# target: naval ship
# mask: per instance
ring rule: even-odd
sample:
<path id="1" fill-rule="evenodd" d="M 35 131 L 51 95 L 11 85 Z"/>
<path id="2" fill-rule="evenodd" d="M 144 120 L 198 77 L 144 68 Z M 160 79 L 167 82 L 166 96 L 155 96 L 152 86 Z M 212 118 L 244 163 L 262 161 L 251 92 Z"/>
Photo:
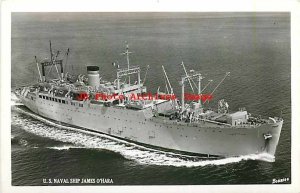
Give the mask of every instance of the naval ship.
<path id="1" fill-rule="evenodd" d="M 87 75 L 73 75 L 64 71 L 65 64 L 64 58 L 58 59 L 59 52 L 53 54 L 50 41 L 50 59 L 39 61 L 34 57 L 39 75 L 37 84 L 21 87 L 15 90 L 16 95 L 29 110 L 43 117 L 82 129 L 100 133 L 155 148 L 200 155 L 222 157 L 266 153 L 274 157 L 279 140 L 283 121 L 281 117 L 267 117 L 253 116 L 242 107 L 236 111 L 229 111 L 229 104 L 223 99 L 217 102 L 218 106 L 215 111 L 210 108 L 205 108 L 208 98 L 201 98 L 204 88 L 201 84 L 203 77 L 201 73 L 193 70 L 187 71 L 182 61 L 184 72 L 179 82 L 181 86 L 180 100 L 175 97 L 171 97 L 174 93 L 164 67 L 161 67 L 167 83 L 168 93 L 163 93 L 158 90 L 155 96 L 146 98 L 131 96 L 140 96 L 148 92 L 141 78 L 141 68 L 137 66 L 131 66 L 129 60 L 130 53 L 128 43 L 123 54 L 127 60 L 126 68 L 120 68 L 119 64 L 113 63 L 116 71 L 116 79 L 112 82 L 101 79 L 99 66 L 87 66 Z M 190 101 L 185 100 L 186 94 L 184 88 L 188 85 L 195 88 L 198 98 Z M 57 78 L 46 77 L 45 68 L 56 68 Z M 216 89 L 229 74 L 228 72 L 211 94 L 213 94 Z M 65 55 L 69 56 L 69 48 Z"/>

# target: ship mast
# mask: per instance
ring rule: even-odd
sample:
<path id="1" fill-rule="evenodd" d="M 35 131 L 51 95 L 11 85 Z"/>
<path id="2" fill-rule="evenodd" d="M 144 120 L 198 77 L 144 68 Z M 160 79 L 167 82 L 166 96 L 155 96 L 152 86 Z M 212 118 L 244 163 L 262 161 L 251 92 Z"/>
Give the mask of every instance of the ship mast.
<path id="1" fill-rule="evenodd" d="M 202 96 L 201 95 L 201 77 L 202 79 L 201 74 L 198 78 L 198 96 Z M 201 106 L 201 97 L 199 97 L 198 104 L 199 102 L 200 108 Z"/>
<path id="2" fill-rule="evenodd" d="M 133 53 L 131 52 L 129 52 L 129 46 L 127 42 L 126 43 L 126 50 L 122 53 L 120 54 L 125 55 L 126 55 L 127 63 L 128 68 L 127 68 L 129 71 L 130 67 L 129 54 Z M 128 76 L 128 82 L 130 86 L 130 76 Z"/>
<path id="3" fill-rule="evenodd" d="M 201 93 L 201 81 L 203 78 L 201 74 L 202 73 L 196 72 L 191 73 L 193 74 L 187 74 L 186 72 L 186 75 L 182 77 L 181 81 L 180 82 L 181 87 L 182 85 L 181 101 L 181 111 L 182 113 L 185 109 L 185 84 L 186 80 L 191 80 L 197 78 L 198 80 L 198 91 L 199 97 L 200 95 Z M 200 105 L 200 109 L 201 107 L 201 101 L 200 96 L 199 98 L 198 102 Z"/>
<path id="4" fill-rule="evenodd" d="M 170 92 L 171 96 L 174 96 L 173 88 L 172 87 L 166 72 L 164 67 L 162 64 L 162 68 L 166 79 L 169 87 L 170 87 Z M 177 102 L 175 101 L 173 101 L 175 105 L 175 108 L 177 108 Z"/>
<path id="5" fill-rule="evenodd" d="M 49 40 L 50 46 L 50 61 L 48 60 L 43 61 L 40 63 L 42 67 L 42 72 L 43 80 L 45 83 L 46 79 L 45 67 L 50 66 L 51 66 L 47 74 L 48 75 L 51 71 L 53 66 L 55 66 L 58 76 L 59 79 L 62 80 L 63 80 L 63 75 L 64 77 L 63 72 L 64 72 L 63 69 L 63 61 L 62 59 L 58 59 L 59 53 L 61 52 L 57 51 L 55 58 L 54 58 L 52 50 L 52 47 L 51 40 Z M 58 70 L 57 65 L 60 65 L 61 67 L 61 77 Z"/>
<path id="6" fill-rule="evenodd" d="M 186 76 L 188 76 L 188 73 L 187 72 L 184 64 L 182 60 L 181 66 L 182 65 Z M 190 79 L 188 79 L 188 81 L 193 92 L 194 92 L 193 86 L 192 85 Z"/>
<path id="7" fill-rule="evenodd" d="M 171 85 L 165 70 L 164 66 L 162 64 L 162 67 L 165 77 L 167 81 L 168 85 L 169 86 L 171 91 L 170 92 L 171 94 L 175 94 L 173 93 L 173 89 Z"/>
<path id="8" fill-rule="evenodd" d="M 61 76 L 60 76 L 56 63 L 57 65 L 57 58 L 60 52 L 58 50 L 56 54 L 55 59 L 53 59 L 54 55 L 53 57 L 52 47 L 51 40 L 49 40 L 50 44 L 50 51 L 51 61 L 51 65 L 54 65 L 59 79 L 62 80 L 63 78 L 63 65 L 61 62 L 60 66 L 61 64 Z"/>
<path id="9" fill-rule="evenodd" d="M 143 81 L 143 85 L 145 83 L 147 76 L 148 71 L 150 67 L 148 64 L 147 67 L 145 75 Z"/>
<path id="10" fill-rule="evenodd" d="M 68 58 L 69 54 L 69 49 L 68 47 L 66 54 L 65 53 L 66 58 L 65 67 L 64 69 L 68 68 L 67 67 Z M 62 68 L 61 70 L 62 76 L 62 80 L 64 77 L 64 73 Z M 72 67 L 72 74 L 73 72 L 73 65 Z"/>
<path id="11" fill-rule="evenodd" d="M 51 40 L 49 40 L 50 48 L 50 56 L 51 64 L 53 64 L 53 54 L 52 49 Z"/>
<path id="12" fill-rule="evenodd" d="M 51 70 L 52 68 L 52 65 L 54 65 L 54 61 L 56 60 L 53 60 L 54 55 L 53 57 L 52 47 L 51 40 L 49 40 L 50 50 L 50 63 L 51 67 L 49 71 L 48 70 L 48 75 Z M 57 70 L 58 78 L 60 79 L 59 73 L 57 67 L 55 63 L 56 72 Z M 57 57 L 59 53 L 57 53 L 56 57 L 57 59 Z"/>
<path id="13" fill-rule="evenodd" d="M 42 79 L 41 73 L 39 67 L 38 60 L 37 62 L 37 57 L 35 55 L 35 59 L 38 71 L 40 79 L 40 82 L 44 81 Z"/>

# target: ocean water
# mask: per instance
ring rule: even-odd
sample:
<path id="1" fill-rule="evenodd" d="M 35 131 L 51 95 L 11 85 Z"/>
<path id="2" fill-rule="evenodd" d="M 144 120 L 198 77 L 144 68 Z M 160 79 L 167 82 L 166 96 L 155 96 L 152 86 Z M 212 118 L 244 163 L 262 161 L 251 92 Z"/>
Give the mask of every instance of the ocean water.
<path id="1" fill-rule="evenodd" d="M 230 71 L 230 75 L 217 90 L 214 94 L 214 100 L 205 105 L 216 109 L 216 102 L 223 98 L 227 100 L 231 110 L 236 110 L 240 107 L 245 107 L 252 114 L 266 116 L 283 116 L 284 123 L 275 159 L 263 154 L 227 158 L 216 160 L 206 160 L 196 156 L 181 155 L 176 153 L 152 149 L 103 135 L 96 135 L 78 130 L 71 126 L 63 126 L 34 114 L 24 107 L 12 93 L 12 121 L 11 125 L 12 161 L 12 185 L 79 185 L 77 184 L 45 184 L 42 179 L 69 178 L 112 178 L 114 184 L 86 184 L 90 185 L 187 185 L 232 184 L 271 184 L 273 179 L 290 178 L 286 183 L 291 183 L 291 84 L 290 39 L 290 17 L 288 13 L 12 13 L 12 89 L 37 82 L 38 76 L 34 56 L 41 60 L 49 56 L 49 40 L 51 40 L 54 51 L 60 50 L 62 56 L 69 47 L 70 53 L 65 69 L 70 72 L 85 74 L 86 65 L 99 65 L 102 78 L 113 81 L 117 76 L 111 63 L 115 62 L 126 67 L 124 56 L 120 55 L 124 50 L 126 40 L 134 53 L 130 56 L 131 64 L 141 66 L 144 75 L 148 64 L 150 66 L 145 83 L 150 91 L 154 93 L 159 86 L 162 92 L 165 84 L 161 65 L 164 65 L 176 95 L 180 94 L 179 78 L 184 72 L 180 64 L 183 60 L 188 69 L 200 70 L 204 77 L 203 85 L 207 84 L 210 79 L 214 80 L 206 91 L 210 93 L 226 73 Z M 48 75 L 55 77 L 54 68 Z"/>

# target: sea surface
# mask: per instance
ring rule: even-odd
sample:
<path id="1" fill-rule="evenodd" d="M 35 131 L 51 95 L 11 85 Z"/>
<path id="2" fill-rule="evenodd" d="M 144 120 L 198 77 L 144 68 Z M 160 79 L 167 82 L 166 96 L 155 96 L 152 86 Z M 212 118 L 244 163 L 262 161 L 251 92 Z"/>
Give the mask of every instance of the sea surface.
<path id="1" fill-rule="evenodd" d="M 239 184 L 271 184 L 274 179 L 290 178 L 286 183 L 291 183 L 291 88 L 290 15 L 286 13 L 12 13 L 12 37 L 11 41 L 12 55 L 12 89 L 37 82 L 38 76 L 34 55 L 40 61 L 49 57 L 49 40 L 51 40 L 54 54 L 60 49 L 60 56 L 66 60 L 65 52 L 70 48 L 70 53 L 65 66 L 66 71 L 76 74 L 85 74 L 87 64 L 100 66 L 100 73 L 103 79 L 113 81 L 116 77 L 116 70 L 112 65 L 112 61 L 126 68 L 126 59 L 121 55 L 127 42 L 132 52 L 130 59 L 132 65 L 141 65 L 143 79 L 148 64 L 150 68 L 145 81 L 149 91 L 155 93 L 159 86 L 161 91 L 165 91 L 165 81 L 161 66 L 164 65 L 175 93 L 180 96 L 180 87 L 178 83 L 184 72 L 179 63 L 184 62 L 188 70 L 200 70 L 204 77 L 203 86 L 212 78 L 213 82 L 205 90 L 209 94 L 222 79 L 227 71 L 231 75 L 220 85 L 214 94 L 214 100 L 205 105 L 215 109 L 217 101 L 224 98 L 229 104 L 230 111 L 244 106 L 252 115 L 273 116 L 283 116 L 284 122 L 274 162 L 268 155 L 249 155 L 212 160 L 149 148 L 99 134 L 95 135 L 88 132 L 82 132 L 71 126 L 64 126 L 36 115 L 24 107 L 12 92 L 11 103 L 12 114 L 11 137 L 12 185 L 23 186 L 38 185 L 186 185 Z M 113 179 L 113 184 L 98 183 L 86 184 L 58 183 L 50 184 L 48 179 L 71 179 L 69 178 L 90 179 Z M 52 77 L 57 76 L 54 68 L 48 74 Z"/>

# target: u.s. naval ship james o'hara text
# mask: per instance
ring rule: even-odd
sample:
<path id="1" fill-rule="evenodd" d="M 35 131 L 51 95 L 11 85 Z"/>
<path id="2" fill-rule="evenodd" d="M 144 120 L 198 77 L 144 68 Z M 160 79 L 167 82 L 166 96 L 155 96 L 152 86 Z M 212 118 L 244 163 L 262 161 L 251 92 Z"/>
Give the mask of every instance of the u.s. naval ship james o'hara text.
<path id="1" fill-rule="evenodd" d="M 64 72 L 64 61 L 53 54 L 50 41 L 50 59 L 35 62 L 39 73 L 39 80 L 37 84 L 20 88 L 16 90 L 17 95 L 25 106 L 35 113 L 46 118 L 72 125 L 95 132 L 99 132 L 112 136 L 141 144 L 146 144 L 155 147 L 182 152 L 224 157 L 264 153 L 274 156 L 279 140 L 283 122 L 282 118 L 274 117 L 264 118 L 251 116 L 243 107 L 235 112 L 229 112 L 228 104 L 224 99 L 220 100 L 216 111 L 204 108 L 207 99 L 199 98 L 190 101 L 186 100 L 185 86 L 193 84 L 198 96 L 203 96 L 201 86 L 202 74 L 195 71 L 187 71 L 183 63 L 184 75 L 180 79 L 181 91 L 180 100 L 170 99 L 174 93 L 164 67 L 162 66 L 169 93 L 162 94 L 158 90 L 154 97 L 139 97 L 148 92 L 140 76 L 140 66 L 129 66 L 129 56 L 130 52 L 127 44 L 124 54 L 127 60 L 127 68 L 116 68 L 116 79 L 112 82 L 102 80 L 98 66 L 87 66 L 87 75 L 73 75 Z M 52 79 L 46 77 L 45 72 L 46 67 L 56 68 L 58 78 Z M 230 73 L 226 73 L 223 81 Z M 112 64 L 119 67 L 119 64 Z M 133 82 L 133 78 L 138 79 Z M 68 56 L 69 51 L 65 54 Z"/>

